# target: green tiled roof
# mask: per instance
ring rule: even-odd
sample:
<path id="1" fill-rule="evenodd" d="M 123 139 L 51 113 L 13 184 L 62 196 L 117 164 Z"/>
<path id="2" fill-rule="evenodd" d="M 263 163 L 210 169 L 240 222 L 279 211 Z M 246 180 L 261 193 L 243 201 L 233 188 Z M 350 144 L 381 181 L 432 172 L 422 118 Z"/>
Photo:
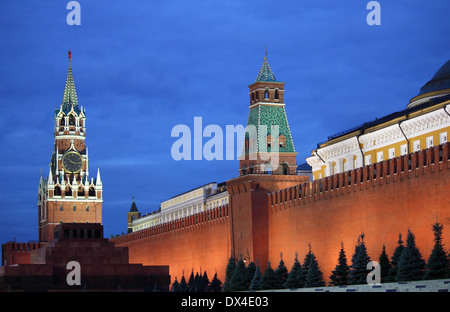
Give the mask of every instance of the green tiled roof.
<path id="1" fill-rule="evenodd" d="M 265 151 L 261 148 L 263 143 L 266 147 L 266 139 L 263 134 L 262 125 L 266 126 L 267 135 L 271 134 L 271 125 L 279 125 L 279 135 L 283 135 L 286 140 L 285 146 L 277 148 L 279 152 L 295 152 L 295 150 L 292 139 L 284 106 L 277 106 L 260 104 L 250 109 L 247 125 L 252 125 L 256 127 L 258 138 L 255 152 Z M 271 152 L 271 148 L 267 146 L 267 152 Z M 246 138 L 249 138 L 248 134 L 246 134 Z"/>
<path id="2" fill-rule="evenodd" d="M 264 81 L 276 81 L 276 79 L 274 75 L 266 58 L 264 58 L 264 61 L 262 65 L 258 74 L 255 82 Z"/>
<path id="3" fill-rule="evenodd" d="M 78 108 L 78 102 L 77 97 L 74 80 L 73 77 L 71 65 L 69 65 L 64 94 L 62 102 L 64 109 L 73 105 L 76 108 Z"/>
<path id="4" fill-rule="evenodd" d="M 61 110 L 64 114 L 68 114 L 72 109 L 78 114 L 80 114 L 81 110 L 78 106 L 78 102 L 75 85 L 71 66 L 71 62 L 69 62 L 69 66 L 66 81 L 64 93 L 63 98 L 61 105 L 61 108 L 55 110 L 55 115 L 59 114 Z"/>

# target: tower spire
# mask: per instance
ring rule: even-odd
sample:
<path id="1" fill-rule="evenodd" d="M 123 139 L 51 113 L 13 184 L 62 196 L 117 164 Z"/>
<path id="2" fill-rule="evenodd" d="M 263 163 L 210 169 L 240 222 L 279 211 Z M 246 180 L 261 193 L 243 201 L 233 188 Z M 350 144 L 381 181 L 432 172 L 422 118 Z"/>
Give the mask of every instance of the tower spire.
<path id="1" fill-rule="evenodd" d="M 71 67 L 71 63 L 72 55 L 70 48 L 68 52 L 69 63 L 69 67 Z"/>
<path id="2" fill-rule="evenodd" d="M 273 73 L 267 60 L 267 48 L 265 48 L 265 54 L 264 61 L 259 71 L 255 82 L 264 81 L 266 82 L 277 81 L 274 74 Z"/>
<path id="3" fill-rule="evenodd" d="M 71 66 L 72 54 L 71 50 L 68 51 L 69 65 L 68 72 L 66 82 L 63 99 L 62 103 L 64 108 L 69 109 L 73 106 L 78 109 L 78 102 L 77 97 L 73 75 Z"/>
<path id="4" fill-rule="evenodd" d="M 98 166 L 97 175 L 96 182 L 96 186 L 101 186 L 102 184 L 102 182 L 100 176 L 100 171 Z"/>

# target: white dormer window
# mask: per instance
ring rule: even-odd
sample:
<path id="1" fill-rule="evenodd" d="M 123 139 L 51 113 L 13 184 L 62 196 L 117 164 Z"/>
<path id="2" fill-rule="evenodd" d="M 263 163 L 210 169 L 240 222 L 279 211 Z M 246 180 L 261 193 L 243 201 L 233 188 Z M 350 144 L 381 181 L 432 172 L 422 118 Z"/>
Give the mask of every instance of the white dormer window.
<path id="1" fill-rule="evenodd" d="M 443 144 L 447 142 L 447 132 L 444 132 L 440 134 L 440 144 Z"/>
<path id="2" fill-rule="evenodd" d="M 400 148 L 401 152 L 401 155 L 406 155 L 407 153 L 407 146 L 405 143 L 403 146 L 402 144 Z"/>
<path id="3" fill-rule="evenodd" d="M 426 147 L 429 148 L 433 146 L 433 136 L 429 136 L 431 137 L 427 137 L 426 140 Z"/>
<path id="4" fill-rule="evenodd" d="M 383 161 L 383 152 L 381 151 L 377 153 L 377 162 Z"/>
<path id="5" fill-rule="evenodd" d="M 390 150 L 389 148 L 388 155 L 389 153 L 389 158 L 391 159 L 395 157 L 395 148 L 391 148 Z"/>
<path id="6" fill-rule="evenodd" d="M 419 151 L 420 149 L 420 140 L 417 140 L 413 142 L 413 152 Z"/>

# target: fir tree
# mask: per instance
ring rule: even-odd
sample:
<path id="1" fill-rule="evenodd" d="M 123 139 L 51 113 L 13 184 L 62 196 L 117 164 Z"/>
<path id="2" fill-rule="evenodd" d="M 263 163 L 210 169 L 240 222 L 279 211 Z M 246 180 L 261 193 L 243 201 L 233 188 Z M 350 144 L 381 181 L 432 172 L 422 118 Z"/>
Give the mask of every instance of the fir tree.
<path id="1" fill-rule="evenodd" d="M 236 268 L 236 264 L 235 259 L 231 256 L 229 259 L 226 269 L 225 281 L 223 286 L 223 290 L 224 292 L 228 292 L 231 291 L 231 279 Z"/>
<path id="2" fill-rule="evenodd" d="M 370 270 L 367 269 L 367 265 L 370 261 L 364 241 L 364 234 L 361 234 L 358 238 L 357 243 L 355 247 L 355 251 L 352 257 L 352 265 L 350 266 L 349 277 L 349 283 L 353 285 L 362 284 L 366 284 L 367 280 L 367 275 L 369 274 Z"/>
<path id="3" fill-rule="evenodd" d="M 259 263 L 257 263 L 255 271 L 250 284 L 249 289 L 251 291 L 260 290 L 261 288 L 262 275 L 259 267 Z"/>
<path id="4" fill-rule="evenodd" d="M 347 258 L 344 250 L 343 243 L 341 243 L 341 248 L 339 253 L 338 262 L 330 277 L 330 285 L 335 286 L 349 285 L 349 270 L 350 269 L 347 263 Z"/>
<path id="5" fill-rule="evenodd" d="M 177 292 L 186 292 L 188 291 L 186 281 L 184 275 L 184 273 L 179 284 L 177 288 Z"/>
<path id="6" fill-rule="evenodd" d="M 189 292 L 193 292 L 194 290 L 194 276 L 193 269 L 192 269 L 190 277 L 187 284 L 187 288 Z"/>
<path id="7" fill-rule="evenodd" d="M 264 290 L 277 289 L 279 285 L 275 271 L 271 268 L 271 266 L 270 262 L 269 262 L 260 283 L 261 290 Z"/>
<path id="8" fill-rule="evenodd" d="M 398 262 L 397 281 L 411 281 L 420 280 L 423 278 L 425 266 L 425 262 L 422 257 L 417 247 L 416 247 L 414 234 L 409 230 L 408 231 L 406 245 Z"/>
<path id="9" fill-rule="evenodd" d="M 173 292 L 177 292 L 177 289 L 179 284 L 177 280 L 177 277 L 175 277 L 175 281 L 173 283 L 171 287 L 171 290 L 169 291 Z"/>
<path id="10" fill-rule="evenodd" d="M 395 250 L 391 259 L 391 266 L 389 270 L 387 278 L 386 277 L 385 282 L 393 282 L 397 281 L 398 262 L 405 247 L 404 247 L 401 233 L 399 233 L 399 238 L 397 244 L 398 244 Z"/>
<path id="11" fill-rule="evenodd" d="M 323 275 L 320 269 L 319 268 L 318 263 L 314 254 L 315 253 L 311 253 L 310 259 L 311 259 L 306 277 L 305 287 L 309 288 L 310 287 L 321 287 L 325 286 L 324 280 L 323 279 Z"/>
<path id="12" fill-rule="evenodd" d="M 212 292 L 220 292 L 222 289 L 222 282 L 221 280 L 217 278 L 217 271 L 214 275 L 213 279 L 212 279 L 210 284 L 208 288 L 207 287 L 207 291 Z"/>
<path id="13" fill-rule="evenodd" d="M 198 283 L 197 290 L 199 292 L 203 292 L 207 291 L 208 288 L 210 283 L 208 276 L 206 271 L 205 270 L 203 274 L 200 278 Z"/>
<path id="14" fill-rule="evenodd" d="M 246 290 L 248 290 L 250 286 L 252 280 L 256 269 L 256 266 L 254 262 L 252 260 L 248 265 L 246 269 Z"/>
<path id="15" fill-rule="evenodd" d="M 303 287 L 305 278 L 305 274 L 301 265 L 298 260 L 297 253 L 296 254 L 294 262 L 294 263 L 291 269 L 288 274 L 286 281 L 283 285 L 284 288 L 299 288 Z"/>
<path id="16" fill-rule="evenodd" d="M 277 278 L 278 284 L 279 284 L 277 288 L 282 288 L 284 283 L 285 283 L 288 276 L 288 271 L 286 267 L 282 258 L 282 254 L 280 254 L 280 260 L 278 268 L 275 271 Z"/>
<path id="17" fill-rule="evenodd" d="M 426 266 L 426 271 L 423 279 L 439 279 L 447 277 L 449 273 L 449 259 L 445 251 L 444 247 L 442 234 L 443 230 L 443 225 L 437 222 L 433 224 L 434 240 L 435 243 L 432 251 L 428 259 Z"/>
<path id="18" fill-rule="evenodd" d="M 380 271 L 380 281 L 381 283 L 385 283 L 388 280 L 389 272 L 392 267 L 391 263 L 390 263 L 388 255 L 387 256 L 385 245 L 383 245 L 382 252 L 380 255 L 379 259 Z"/>
<path id="19" fill-rule="evenodd" d="M 302 286 L 300 287 L 305 287 L 306 280 L 306 276 L 309 270 L 309 268 L 311 261 L 312 256 L 311 245 L 309 245 L 309 250 L 304 259 L 302 267 L 304 274 L 301 279 L 300 282 Z"/>
<path id="20" fill-rule="evenodd" d="M 200 277 L 198 272 L 196 272 L 193 282 L 191 286 L 191 289 L 188 290 L 191 292 L 197 292 L 198 290 L 199 283 Z"/>
<path id="21" fill-rule="evenodd" d="M 239 291 L 248 290 L 249 285 L 247 285 L 247 271 L 245 265 L 245 264 L 242 258 L 239 259 L 237 266 L 231 278 L 231 282 L 230 291 Z"/>

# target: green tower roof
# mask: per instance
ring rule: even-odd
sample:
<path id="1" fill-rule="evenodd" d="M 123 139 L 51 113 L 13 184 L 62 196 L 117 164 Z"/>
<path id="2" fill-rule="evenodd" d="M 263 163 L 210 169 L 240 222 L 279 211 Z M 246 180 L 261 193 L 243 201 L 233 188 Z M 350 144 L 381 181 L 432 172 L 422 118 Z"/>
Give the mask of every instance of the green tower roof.
<path id="1" fill-rule="evenodd" d="M 278 134 L 285 136 L 285 145 L 278 148 L 278 152 L 293 153 L 295 150 L 284 106 L 274 106 L 261 104 L 250 109 L 247 125 L 256 127 L 257 135 L 257 141 L 255 146 L 253 152 L 271 152 L 273 148 L 269 147 L 265 148 L 261 146 L 266 144 L 266 136 L 263 136 L 263 133 L 266 135 L 272 134 L 271 127 L 274 126 L 278 126 Z M 262 126 L 266 127 L 262 132 Z M 247 133 L 245 137 L 249 137 Z"/>
<path id="2" fill-rule="evenodd" d="M 65 109 L 70 108 L 70 106 L 75 106 L 73 107 L 78 108 L 78 102 L 77 97 L 73 75 L 71 65 L 71 56 L 72 54 L 69 49 L 68 55 L 69 53 L 69 65 L 67 77 L 65 87 L 63 99 L 62 104 Z"/>
<path id="3" fill-rule="evenodd" d="M 267 58 L 266 56 L 258 74 L 255 82 L 264 81 L 276 81 L 276 79 L 272 71 L 268 62 L 267 63 Z"/>

